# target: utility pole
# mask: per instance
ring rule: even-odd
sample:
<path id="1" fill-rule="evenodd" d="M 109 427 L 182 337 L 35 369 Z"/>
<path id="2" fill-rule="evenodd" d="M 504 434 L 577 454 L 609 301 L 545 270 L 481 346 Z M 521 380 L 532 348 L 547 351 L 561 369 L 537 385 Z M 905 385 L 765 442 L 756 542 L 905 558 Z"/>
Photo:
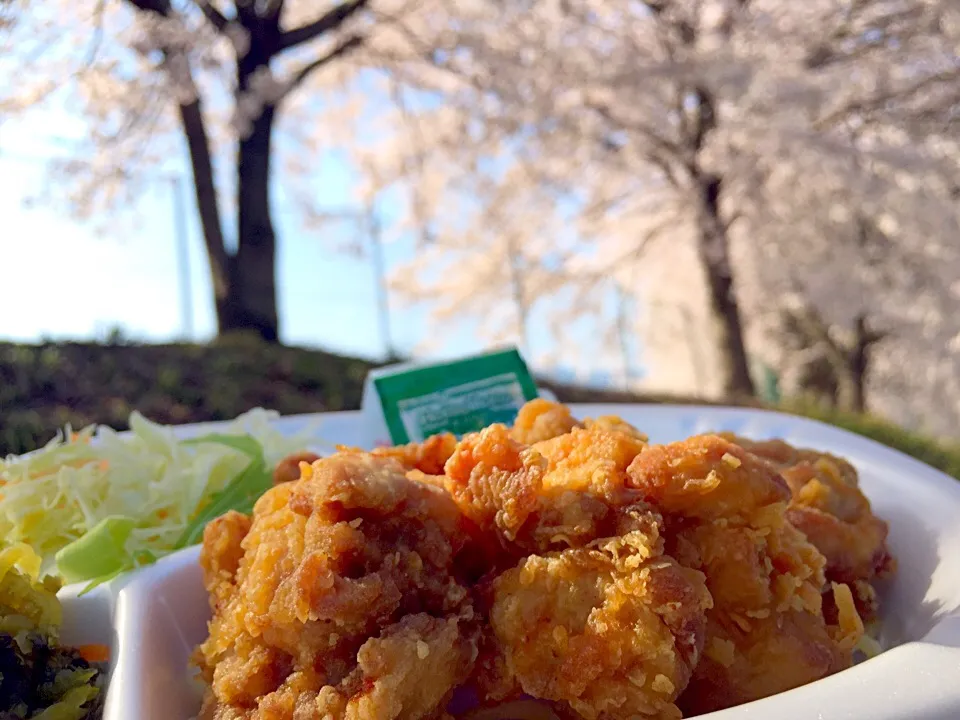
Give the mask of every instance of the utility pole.
<path id="1" fill-rule="evenodd" d="M 619 348 L 623 370 L 623 387 L 630 388 L 633 377 L 633 371 L 629 338 L 635 332 L 631 327 L 628 303 L 631 299 L 624 288 L 616 283 L 615 288 L 617 307 L 617 315 L 616 322 Z"/>
<path id="2" fill-rule="evenodd" d="M 522 263 L 522 259 L 512 236 L 507 236 L 508 268 L 510 275 L 511 292 L 517 315 L 519 348 L 523 355 L 527 355 L 529 349 L 528 336 L 528 317 L 529 311 L 524 290 L 524 277 Z"/>
<path id="3" fill-rule="evenodd" d="M 392 338 L 390 316 L 389 291 L 383 249 L 382 224 L 375 208 L 371 207 L 367 209 L 367 223 L 371 247 L 371 255 L 377 299 L 379 328 L 386 359 L 391 360 L 397 357 Z"/>
<path id="4" fill-rule="evenodd" d="M 178 262 L 178 282 L 180 294 L 181 328 L 186 340 L 194 340 L 192 290 L 189 241 L 189 236 L 186 219 L 186 208 L 184 199 L 182 178 L 177 174 L 170 178 L 172 187 L 174 220 L 174 228 Z"/>
<path id="5" fill-rule="evenodd" d="M 367 237 L 364 242 L 363 253 L 369 252 L 374 279 L 379 331 L 385 359 L 389 360 L 397 357 L 396 349 L 392 341 L 389 295 L 386 266 L 383 249 L 383 226 L 375 207 L 370 205 L 363 209 L 333 209 L 321 212 L 318 216 L 320 220 L 348 220 Z"/>

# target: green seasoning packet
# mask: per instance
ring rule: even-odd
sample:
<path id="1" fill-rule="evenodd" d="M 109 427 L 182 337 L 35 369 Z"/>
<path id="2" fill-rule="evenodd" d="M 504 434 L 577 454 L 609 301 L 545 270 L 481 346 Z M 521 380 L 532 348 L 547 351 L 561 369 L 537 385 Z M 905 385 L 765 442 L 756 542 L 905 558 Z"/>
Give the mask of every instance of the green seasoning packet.
<path id="1" fill-rule="evenodd" d="M 424 366 L 402 366 L 391 372 L 389 368 L 379 371 L 373 380 L 391 441 L 396 444 L 420 441 L 433 434 L 449 432 L 459 435 L 479 430 L 493 423 L 511 424 L 522 404 L 538 396 L 536 385 L 520 353 L 515 348 L 454 361 Z"/>

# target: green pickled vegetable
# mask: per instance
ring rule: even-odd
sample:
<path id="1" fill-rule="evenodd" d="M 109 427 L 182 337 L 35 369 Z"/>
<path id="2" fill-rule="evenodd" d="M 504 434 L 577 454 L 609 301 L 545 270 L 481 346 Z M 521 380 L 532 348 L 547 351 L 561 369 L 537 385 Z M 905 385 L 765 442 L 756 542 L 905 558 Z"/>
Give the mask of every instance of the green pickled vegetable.
<path id="1" fill-rule="evenodd" d="M 55 556 L 57 567 L 66 582 L 70 583 L 92 578 L 105 577 L 131 566 L 132 558 L 126 547 L 127 542 L 137 523 L 134 519 L 124 516 L 111 516 L 104 519 L 82 536 L 59 551 Z"/>

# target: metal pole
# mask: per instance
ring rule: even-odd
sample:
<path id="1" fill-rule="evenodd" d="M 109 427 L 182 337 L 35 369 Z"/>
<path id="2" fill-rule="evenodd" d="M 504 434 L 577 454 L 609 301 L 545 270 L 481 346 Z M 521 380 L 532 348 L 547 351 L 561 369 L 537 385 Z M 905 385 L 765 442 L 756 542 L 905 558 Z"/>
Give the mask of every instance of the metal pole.
<path id="1" fill-rule="evenodd" d="M 182 179 L 178 176 L 171 177 L 174 205 L 174 224 L 177 249 L 181 315 L 181 324 L 185 339 L 192 340 L 194 335 L 193 328 L 193 312 L 189 238 L 186 221 L 186 210 L 183 195 Z"/>
<path id="2" fill-rule="evenodd" d="M 528 335 L 527 331 L 528 319 L 528 309 L 524 289 L 522 268 L 520 266 L 520 259 L 512 236 L 507 236 L 507 247 L 512 296 L 516 307 L 518 327 L 518 342 L 521 353 L 526 356 L 528 352 Z"/>
<path id="3" fill-rule="evenodd" d="M 619 346 L 624 375 L 624 387 L 629 387 L 632 376 L 631 352 L 628 337 L 630 332 L 629 325 L 629 316 L 627 304 L 628 300 L 626 291 L 618 284 L 616 285 L 617 305 L 617 326 Z"/>
<path id="4" fill-rule="evenodd" d="M 382 226 L 378 214 L 374 208 L 367 211 L 367 218 L 371 244 L 371 254 L 376 286 L 380 332 L 386 358 L 391 359 L 397 357 L 392 339 L 390 320 L 389 294 L 383 250 L 382 233 Z"/>

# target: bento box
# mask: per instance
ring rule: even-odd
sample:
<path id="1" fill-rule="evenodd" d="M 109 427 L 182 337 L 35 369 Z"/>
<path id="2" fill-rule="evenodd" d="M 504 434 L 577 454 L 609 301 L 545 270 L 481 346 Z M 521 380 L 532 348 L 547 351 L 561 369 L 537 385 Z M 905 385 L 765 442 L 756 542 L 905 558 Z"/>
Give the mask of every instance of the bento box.
<path id="1" fill-rule="evenodd" d="M 810 420 L 767 411 L 694 406 L 572 405 L 576 417 L 617 414 L 649 435 L 651 442 L 669 442 L 707 431 L 728 431 L 756 439 L 775 438 L 843 456 L 855 465 L 876 514 L 890 522 L 889 544 L 900 565 L 895 578 L 882 588 L 882 628 L 877 639 L 886 651 L 834 676 L 766 699 L 700 717 L 721 720 L 756 718 L 786 720 L 835 720 L 861 718 L 876 720 L 955 720 L 960 718 L 960 483 L 904 455 L 860 436 Z M 204 639 L 210 611 L 197 560 L 200 549 L 193 547 L 164 558 L 156 564 L 107 583 L 81 597 L 82 586 L 68 586 L 59 593 L 64 605 L 63 641 L 70 644 L 103 643 L 111 646 L 112 666 L 104 716 L 106 720 L 187 720 L 198 712 L 202 689 L 189 668 L 189 654 Z M 367 436 L 360 413 L 337 414 L 285 417 L 276 422 L 284 434 L 316 426 L 325 444 L 363 445 Z M 217 424 L 177 428 L 185 437 L 217 429 Z"/>

